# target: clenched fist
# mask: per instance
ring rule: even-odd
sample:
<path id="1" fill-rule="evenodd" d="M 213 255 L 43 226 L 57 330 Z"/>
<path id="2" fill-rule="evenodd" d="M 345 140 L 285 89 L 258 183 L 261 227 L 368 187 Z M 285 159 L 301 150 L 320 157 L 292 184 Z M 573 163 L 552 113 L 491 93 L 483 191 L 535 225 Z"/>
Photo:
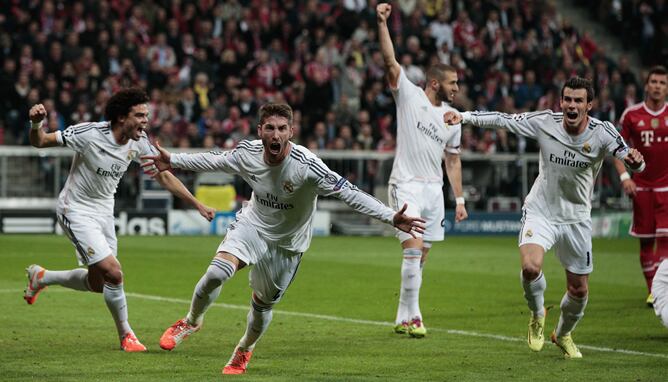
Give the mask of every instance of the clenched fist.
<path id="1" fill-rule="evenodd" d="M 46 118 L 47 113 L 45 107 L 41 104 L 35 104 L 29 111 L 29 118 L 32 123 L 36 124 L 42 121 Z"/>

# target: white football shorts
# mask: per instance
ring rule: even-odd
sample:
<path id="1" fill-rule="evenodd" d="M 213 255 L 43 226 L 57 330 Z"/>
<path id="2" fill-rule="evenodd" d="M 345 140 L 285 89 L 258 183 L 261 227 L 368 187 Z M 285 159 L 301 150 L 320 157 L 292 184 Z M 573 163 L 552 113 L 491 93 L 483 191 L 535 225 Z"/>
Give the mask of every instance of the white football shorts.
<path id="1" fill-rule="evenodd" d="M 79 265 L 86 266 L 90 266 L 99 262 L 110 255 L 117 256 L 117 241 L 114 223 L 114 217 L 110 215 L 109 216 L 86 214 L 78 214 L 75 212 L 66 212 L 68 213 L 57 212 L 57 219 L 64 232 L 76 249 L 76 254 Z"/>
<path id="2" fill-rule="evenodd" d="M 389 184 L 388 192 L 389 194 L 389 203 L 391 208 L 399 210 L 405 202 L 408 206 L 404 214 L 414 217 L 421 217 L 426 220 L 424 236 L 416 233 L 417 237 L 423 236 L 423 241 L 442 241 L 444 238 L 444 203 L 442 185 L 438 183 L 419 182 L 415 181 L 398 184 Z M 396 237 L 402 242 L 412 238 L 410 234 L 404 232 L 396 229 Z"/>
<path id="3" fill-rule="evenodd" d="M 668 259 L 664 259 L 659 266 L 653 279 L 652 288 L 652 294 L 654 297 L 653 307 L 657 316 L 660 318 L 664 326 L 668 327 Z"/>
<path id="4" fill-rule="evenodd" d="M 268 305 L 278 303 L 296 275 L 303 254 L 282 249 L 260 237 L 254 226 L 247 219 L 239 218 L 229 226 L 225 238 L 218 247 L 217 252 L 227 252 L 252 267 L 249 273 L 249 284 L 259 300 Z"/>
<path id="5" fill-rule="evenodd" d="M 555 254 L 565 269 L 572 273 L 579 274 L 590 274 L 593 270 L 593 260 L 591 234 L 592 236 L 591 220 L 568 224 L 562 224 L 556 225 L 551 223 L 545 218 L 539 215 L 528 213 L 525 209 L 523 213 L 522 224 L 519 234 L 519 246 L 527 244 L 536 244 L 541 246 L 546 252 L 555 246 Z"/>

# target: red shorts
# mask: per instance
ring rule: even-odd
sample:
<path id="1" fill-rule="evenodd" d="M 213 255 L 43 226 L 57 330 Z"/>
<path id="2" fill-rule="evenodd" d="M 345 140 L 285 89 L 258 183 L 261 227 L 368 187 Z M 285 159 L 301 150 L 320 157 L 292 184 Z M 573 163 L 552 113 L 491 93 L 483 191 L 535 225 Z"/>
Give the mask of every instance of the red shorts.
<path id="1" fill-rule="evenodd" d="M 636 195 L 633 199 L 633 222 L 630 232 L 632 236 L 641 238 L 646 237 L 668 236 L 668 187 L 655 189 L 643 188 L 639 187 Z"/>

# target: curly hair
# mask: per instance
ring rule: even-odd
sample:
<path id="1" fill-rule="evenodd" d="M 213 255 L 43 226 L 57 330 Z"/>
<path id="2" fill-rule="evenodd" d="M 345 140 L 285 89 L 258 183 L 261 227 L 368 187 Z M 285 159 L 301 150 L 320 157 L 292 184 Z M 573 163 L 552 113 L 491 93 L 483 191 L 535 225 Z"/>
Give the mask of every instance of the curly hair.
<path id="1" fill-rule="evenodd" d="M 127 88 L 119 91 L 109 99 L 106 105 L 104 114 L 106 120 L 112 123 L 116 123 L 119 117 L 126 116 L 129 114 L 131 109 L 136 105 L 148 103 L 149 97 L 143 89 L 137 88 Z"/>

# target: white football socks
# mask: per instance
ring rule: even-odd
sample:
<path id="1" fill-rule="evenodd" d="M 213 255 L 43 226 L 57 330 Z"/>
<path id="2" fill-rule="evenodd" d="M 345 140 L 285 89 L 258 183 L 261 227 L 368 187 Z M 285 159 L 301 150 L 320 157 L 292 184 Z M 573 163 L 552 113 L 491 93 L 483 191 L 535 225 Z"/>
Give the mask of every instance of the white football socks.
<path id="1" fill-rule="evenodd" d="M 541 317 L 545 315 L 544 308 L 544 294 L 547 285 L 545 276 L 541 271 L 536 279 L 529 281 L 525 280 L 522 272 L 520 272 L 521 279 L 524 292 L 524 296 L 530 309 L 536 317 Z"/>
<path id="2" fill-rule="evenodd" d="M 584 315 L 584 311 L 588 300 L 588 296 L 581 298 L 571 296 L 566 292 L 563 297 L 561 303 L 561 313 L 556 330 L 556 335 L 560 337 L 569 334 L 573 330 Z"/>
<path id="3" fill-rule="evenodd" d="M 267 329 L 273 317 L 272 310 L 272 306 L 263 305 L 257 304 L 253 299 L 251 302 L 251 308 L 247 316 L 247 327 L 244 335 L 238 345 L 240 350 L 245 351 L 249 351 L 253 350 L 257 342 Z"/>
<path id="4" fill-rule="evenodd" d="M 215 256 L 210 265 L 195 287 L 191 303 L 191 307 L 186 319 L 189 324 L 197 326 L 201 324 L 205 313 L 209 307 L 217 298 L 221 292 L 223 283 L 233 276 L 235 272 L 235 265 L 230 261 Z"/>
<path id="5" fill-rule="evenodd" d="M 420 266 L 420 262 L 422 255 L 422 250 L 414 248 L 408 248 L 403 250 L 403 258 L 401 272 L 401 286 L 399 304 L 395 323 L 399 324 L 403 321 L 409 321 L 415 317 L 422 318 L 419 306 L 419 293 L 422 281 L 422 274 Z"/>
<path id="6" fill-rule="evenodd" d="M 128 317 L 126 297 L 123 288 L 123 284 L 116 285 L 108 283 L 104 283 L 103 292 L 104 299 L 108 308 L 111 313 L 117 328 L 119 336 L 122 340 L 127 333 L 131 333 L 132 330 L 128 322 Z"/>
<path id="7" fill-rule="evenodd" d="M 45 270 L 45 271 L 40 283 L 44 285 L 59 285 L 68 288 L 81 291 L 90 291 L 90 289 L 87 278 L 88 274 L 88 270 L 83 268 L 77 268 L 66 271 L 55 271 Z"/>

